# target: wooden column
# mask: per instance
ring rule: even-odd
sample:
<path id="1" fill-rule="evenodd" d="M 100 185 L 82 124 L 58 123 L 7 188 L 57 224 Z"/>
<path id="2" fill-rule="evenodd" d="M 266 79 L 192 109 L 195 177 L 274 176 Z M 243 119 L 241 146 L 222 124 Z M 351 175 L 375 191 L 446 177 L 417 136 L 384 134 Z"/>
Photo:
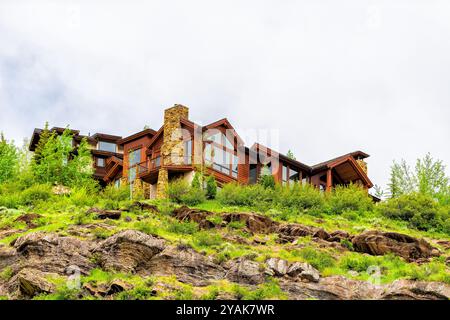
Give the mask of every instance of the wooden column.
<path id="1" fill-rule="evenodd" d="M 331 192 L 332 186 L 332 171 L 333 170 L 329 169 L 327 171 L 327 181 L 326 190 L 327 192 Z"/>

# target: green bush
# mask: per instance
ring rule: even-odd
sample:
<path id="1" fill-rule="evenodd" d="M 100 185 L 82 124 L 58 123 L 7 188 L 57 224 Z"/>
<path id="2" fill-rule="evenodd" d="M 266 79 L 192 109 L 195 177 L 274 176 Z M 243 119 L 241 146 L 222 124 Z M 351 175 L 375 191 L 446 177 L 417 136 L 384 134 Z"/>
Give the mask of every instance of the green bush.
<path id="1" fill-rule="evenodd" d="M 97 202 L 98 198 L 97 198 L 96 194 L 89 190 L 85 187 L 81 187 L 79 188 L 72 188 L 70 195 L 70 202 L 75 205 L 78 206 L 94 206 Z"/>
<path id="2" fill-rule="evenodd" d="M 428 230 L 432 229 L 446 231 L 445 223 L 446 224 L 447 215 L 444 209 L 440 207 L 436 201 L 430 196 L 425 195 L 418 193 L 412 193 L 393 198 L 379 205 L 378 209 L 381 214 L 389 218 L 406 221 L 408 222 L 410 226 L 419 230 Z"/>
<path id="3" fill-rule="evenodd" d="M 198 227 L 197 223 L 193 222 L 184 222 L 174 221 L 168 225 L 167 230 L 170 232 L 180 234 L 193 234 L 198 231 Z"/>
<path id="4" fill-rule="evenodd" d="M 217 191 L 217 184 L 215 179 L 214 176 L 208 176 L 206 179 L 206 197 L 209 199 L 213 199 L 216 197 Z"/>
<path id="5" fill-rule="evenodd" d="M 180 196 L 180 203 L 182 203 L 189 206 L 193 206 L 201 203 L 207 200 L 206 199 L 206 198 L 204 190 L 195 188 L 189 188 L 188 192 Z"/>
<path id="6" fill-rule="evenodd" d="M 37 184 L 35 185 L 34 185 L 22 192 L 21 197 L 21 202 L 25 205 L 32 205 L 39 201 L 45 201 L 49 200 L 52 196 L 52 187 L 46 184 Z"/>
<path id="7" fill-rule="evenodd" d="M 303 185 L 298 183 L 290 186 L 281 186 L 276 188 L 277 192 L 276 200 L 280 207 L 287 209 L 293 209 L 302 211 L 315 210 L 319 210 L 323 209 L 325 203 L 323 194 L 316 188 L 308 184 Z"/>
<path id="8" fill-rule="evenodd" d="M 187 181 L 183 179 L 179 179 L 172 181 L 168 184 L 167 191 L 168 198 L 177 203 L 181 203 L 182 201 L 182 197 L 188 193 L 190 189 L 190 187 Z"/>
<path id="9" fill-rule="evenodd" d="M 12 194 L 0 194 L 0 206 L 12 209 L 16 209 L 20 206 L 22 202 L 21 195 L 18 193 L 14 193 Z"/>
<path id="10" fill-rule="evenodd" d="M 369 196 L 366 190 L 356 185 L 352 184 L 348 186 L 337 186 L 329 196 L 328 200 L 329 212 L 333 214 L 341 214 L 345 212 L 350 211 L 362 213 L 371 210 L 373 207 L 373 202 Z"/>
<path id="11" fill-rule="evenodd" d="M 217 198 L 220 203 L 224 205 L 245 206 L 260 208 L 264 208 L 269 206 L 273 202 L 274 196 L 274 189 L 266 188 L 259 184 L 243 186 L 236 183 L 231 183 L 223 186 L 223 187 L 217 195 Z"/>
<path id="12" fill-rule="evenodd" d="M 265 188 L 275 189 L 275 180 L 273 176 L 274 175 L 268 174 L 264 174 L 266 175 L 262 175 L 259 180 L 259 184 Z"/>
<path id="13" fill-rule="evenodd" d="M 124 201 L 130 199 L 130 189 L 129 185 L 125 184 L 122 184 L 118 187 L 112 184 L 110 184 L 104 188 L 100 194 L 102 198 L 107 199 L 114 201 Z"/>

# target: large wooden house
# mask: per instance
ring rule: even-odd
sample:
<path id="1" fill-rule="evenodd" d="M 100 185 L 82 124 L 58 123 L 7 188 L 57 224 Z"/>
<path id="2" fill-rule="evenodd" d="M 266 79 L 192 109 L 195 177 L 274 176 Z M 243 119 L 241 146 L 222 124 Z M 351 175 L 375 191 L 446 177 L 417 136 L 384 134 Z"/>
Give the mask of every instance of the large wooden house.
<path id="1" fill-rule="evenodd" d="M 290 158 L 283 154 L 257 143 L 250 147 L 245 146 L 243 142 L 229 121 L 225 118 L 204 126 L 199 125 L 189 120 L 189 109 L 181 104 L 165 110 L 163 125 L 157 130 L 147 129 L 124 138 L 105 134 L 96 134 L 87 138 L 92 147 L 96 178 L 104 184 L 112 183 L 117 184 L 142 182 L 147 198 L 165 197 L 166 188 L 169 180 L 181 178 L 191 181 L 196 170 L 203 170 L 214 176 L 219 186 L 232 182 L 244 184 L 255 184 L 264 170 L 273 175 L 276 182 L 283 184 L 300 183 L 309 183 L 324 191 L 329 191 L 336 185 L 358 184 L 369 190 L 373 185 L 367 174 L 367 165 L 365 160 L 369 155 L 361 151 L 352 152 L 316 165 L 310 166 Z M 29 149 L 33 151 L 38 141 L 41 130 L 35 129 Z M 83 138 L 78 131 L 74 131 L 74 144 Z M 52 128 L 61 133 L 62 128 Z"/>

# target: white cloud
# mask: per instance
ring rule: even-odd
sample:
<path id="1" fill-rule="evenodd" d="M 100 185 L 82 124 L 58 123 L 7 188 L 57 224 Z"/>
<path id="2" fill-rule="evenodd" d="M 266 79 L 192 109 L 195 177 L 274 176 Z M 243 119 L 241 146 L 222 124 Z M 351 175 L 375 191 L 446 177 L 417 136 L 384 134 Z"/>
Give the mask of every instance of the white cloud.
<path id="1" fill-rule="evenodd" d="M 391 160 L 403 158 L 411 161 L 429 151 L 450 165 L 449 137 L 450 95 L 448 88 L 450 81 L 450 6 L 447 1 L 376 1 L 355 0 L 339 2 L 329 1 L 180 1 L 127 2 L 111 1 L 5 1 L 0 2 L 0 129 L 18 142 L 47 120 L 53 125 L 63 126 L 68 124 L 85 132 L 106 132 L 125 135 L 141 129 L 146 123 L 157 129 L 162 121 L 162 110 L 176 103 L 189 105 L 192 119 L 205 123 L 227 116 L 238 130 L 252 128 L 280 129 L 280 147 L 283 152 L 292 149 L 300 161 L 311 164 L 357 149 L 370 153 L 369 165 L 370 175 L 375 183 L 386 184 Z"/>

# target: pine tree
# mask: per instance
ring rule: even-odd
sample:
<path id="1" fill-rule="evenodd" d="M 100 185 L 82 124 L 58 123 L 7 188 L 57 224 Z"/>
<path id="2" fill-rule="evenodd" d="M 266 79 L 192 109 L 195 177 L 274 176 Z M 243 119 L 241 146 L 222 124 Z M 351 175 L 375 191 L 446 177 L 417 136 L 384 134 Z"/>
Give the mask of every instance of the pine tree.
<path id="1" fill-rule="evenodd" d="M 48 122 L 46 122 L 44 128 L 40 134 L 40 135 L 39 141 L 34 152 L 33 161 L 35 164 L 39 163 L 42 156 L 42 153 L 45 146 L 50 138 L 51 134 L 49 130 L 49 126 Z"/>
<path id="2" fill-rule="evenodd" d="M 296 160 L 296 158 L 291 150 L 288 150 L 287 154 L 286 155 L 289 159 Z"/>

